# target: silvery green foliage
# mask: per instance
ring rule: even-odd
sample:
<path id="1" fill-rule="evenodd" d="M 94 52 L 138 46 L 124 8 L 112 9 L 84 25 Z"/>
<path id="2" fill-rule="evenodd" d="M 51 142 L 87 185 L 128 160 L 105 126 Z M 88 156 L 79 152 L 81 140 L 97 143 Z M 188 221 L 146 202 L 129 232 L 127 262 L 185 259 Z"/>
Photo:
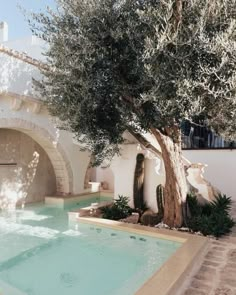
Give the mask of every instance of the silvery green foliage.
<path id="1" fill-rule="evenodd" d="M 63 127 L 73 132 L 78 140 L 82 141 L 85 148 L 89 148 L 96 156 L 96 165 L 106 158 L 110 158 L 119 151 L 119 146 L 123 141 L 122 134 L 127 129 L 138 131 L 147 131 L 152 127 L 157 128 L 165 135 L 166 129 L 175 126 L 178 130 L 183 119 L 193 122 L 200 118 L 204 120 L 218 132 L 229 137 L 234 135 L 236 128 L 235 88 L 236 82 L 236 0 L 182 0 L 182 17 L 176 13 L 176 0 L 119 0 L 59 0 L 57 11 L 50 11 L 46 14 L 33 15 L 31 25 L 33 32 L 49 43 L 49 49 L 46 53 L 50 71 L 43 71 L 44 81 L 35 83 L 40 87 L 42 96 L 46 98 L 48 106 L 53 115 L 58 116 L 63 123 Z M 175 21 L 180 16 L 180 22 Z"/>

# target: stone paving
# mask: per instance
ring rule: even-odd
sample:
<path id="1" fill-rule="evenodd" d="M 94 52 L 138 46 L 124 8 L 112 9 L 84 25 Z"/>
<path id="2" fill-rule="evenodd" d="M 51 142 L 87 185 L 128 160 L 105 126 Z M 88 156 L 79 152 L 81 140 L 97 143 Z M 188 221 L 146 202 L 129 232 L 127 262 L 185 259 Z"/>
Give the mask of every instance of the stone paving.
<path id="1" fill-rule="evenodd" d="M 196 272 L 192 274 L 184 290 L 181 294 L 182 295 L 236 295 L 236 225 L 230 234 L 221 238 L 217 240 L 211 239 L 210 242 L 209 248 L 206 254 L 200 267 Z M 236 201 L 233 205 L 232 213 L 232 217 L 236 220 Z"/>

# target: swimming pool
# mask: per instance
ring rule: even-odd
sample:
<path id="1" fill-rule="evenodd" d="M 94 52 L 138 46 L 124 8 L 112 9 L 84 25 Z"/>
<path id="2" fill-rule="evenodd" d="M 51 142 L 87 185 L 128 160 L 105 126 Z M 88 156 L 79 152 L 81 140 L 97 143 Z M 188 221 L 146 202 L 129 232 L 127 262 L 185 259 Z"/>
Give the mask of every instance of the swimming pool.
<path id="1" fill-rule="evenodd" d="M 74 294 L 85 295 L 133 295 L 154 272 L 180 247 L 182 243 L 107 228 L 95 225 L 80 223 L 68 224 L 67 212 L 72 205 L 67 208 L 57 208 L 47 207 L 42 204 L 32 206 L 22 210 L 16 210 L 15 212 L 1 213 L 0 218 L 0 287 L 3 294 L 10 295 L 26 294 L 31 295 L 47 295 L 51 294 L 64 295 L 70 295 Z"/>

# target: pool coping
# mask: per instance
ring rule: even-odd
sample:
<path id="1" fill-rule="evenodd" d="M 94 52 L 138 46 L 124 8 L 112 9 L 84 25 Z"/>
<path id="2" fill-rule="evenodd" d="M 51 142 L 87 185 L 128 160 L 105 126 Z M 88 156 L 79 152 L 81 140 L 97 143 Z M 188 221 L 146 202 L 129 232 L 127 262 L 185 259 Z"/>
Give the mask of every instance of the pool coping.
<path id="1" fill-rule="evenodd" d="M 104 219 L 88 217 L 78 217 L 77 222 L 96 224 L 100 226 L 111 228 L 118 230 L 128 231 L 134 233 L 178 242 L 183 243 L 181 247 L 151 276 L 139 289 L 134 295 L 175 295 L 179 293 L 188 275 L 194 268 L 194 266 L 198 265 L 201 257 L 206 253 L 209 243 L 209 239 L 205 237 L 177 231 L 164 229 L 159 229 L 151 227 L 139 225 L 140 224 L 132 224 L 116 221 Z"/>

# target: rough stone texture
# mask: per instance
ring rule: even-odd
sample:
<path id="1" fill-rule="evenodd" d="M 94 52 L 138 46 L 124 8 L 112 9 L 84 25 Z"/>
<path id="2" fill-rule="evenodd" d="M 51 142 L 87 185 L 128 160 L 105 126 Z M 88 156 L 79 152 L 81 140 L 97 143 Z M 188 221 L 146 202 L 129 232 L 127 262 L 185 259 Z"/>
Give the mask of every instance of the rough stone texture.
<path id="1" fill-rule="evenodd" d="M 211 239 L 209 249 L 202 261 L 201 265 L 197 271 L 190 276 L 186 285 L 185 289 L 178 294 L 189 295 L 236 295 L 236 225 L 230 234 L 223 237 L 218 240 Z M 236 219 L 236 202 L 234 202 L 231 214 L 234 219 Z"/>
<path id="2" fill-rule="evenodd" d="M 217 288 L 215 291 L 215 295 L 233 295 L 235 294 L 232 290 L 227 287 L 219 287 L 221 288 Z"/>
<path id="3" fill-rule="evenodd" d="M 141 222 L 141 224 L 150 226 L 154 226 L 159 223 L 161 222 L 162 218 L 161 214 L 155 213 L 151 210 L 149 209 L 145 211 L 142 215 L 140 220 Z"/>
<path id="4" fill-rule="evenodd" d="M 211 286 L 205 282 L 201 280 L 195 279 L 192 282 L 191 287 L 202 291 L 205 292 L 209 292 L 209 291 L 211 288 Z"/>
<path id="5" fill-rule="evenodd" d="M 131 215 L 126 218 L 124 219 L 119 220 L 126 223 L 128 223 L 137 224 L 139 220 L 139 215 Z"/>
<path id="6" fill-rule="evenodd" d="M 205 295 L 206 293 L 204 291 L 198 290 L 194 288 L 189 288 L 185 293 L 185 295 Z"/>

